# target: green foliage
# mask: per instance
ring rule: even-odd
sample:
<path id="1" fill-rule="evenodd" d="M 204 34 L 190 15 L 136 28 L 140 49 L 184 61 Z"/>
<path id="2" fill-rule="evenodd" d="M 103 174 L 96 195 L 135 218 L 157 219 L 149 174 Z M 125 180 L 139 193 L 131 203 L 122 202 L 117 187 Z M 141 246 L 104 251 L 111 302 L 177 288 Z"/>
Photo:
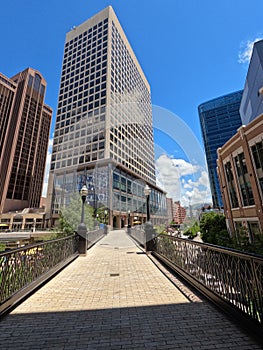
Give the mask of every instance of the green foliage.
<path id="1" fill-rule="evenodd" d="M 103 224 L 106 223 L 107 225 L 108 219 L 108 211 L 106 207 L 102 206 L 97 209 L 97 218 L 98 222 L 103 223 Z M 105 215 L 105 211 L 107 212 Z"/>
<path id="2" fill-rule="evenodd" d="M 178 222 L 172 221 L 171 220 L 170 225 L 178 225 Z"/>
<path id="3" fill-rule="evenodd" d="M 78 193 L 75 193 L 71 196 L 69 205 L 61 209 L 59 221 L 59 230 L 65 235 L 69 235 L 76 231 L 81 220 L 82 200 Z M 93 217 L 93 208 L 90 206 L 85 204 L 84 221 L 88 229 L 92 231 L 94 222 Z"/>
<path id="4" fill-rule="evenodd" d="M 258 254 L 263 255 L 263 236 L 261 235 L 259 236 L 254 240 L 253 244 L 251 244 L 247 247 L 247 251 L 249 251 L 249 252 Z"/>
<path id="5" fill-rule="evenodd" d="M 209 212 L 203 214 L 200 221 L 200 227 L 201 237 L 204 242 L 225 247 L 232 248 L 242 251 L 252 253 L 263 255 L 263 237 L 261 234 L 256 236 L 252 243 L 249 239 L 248 228 L 243 226 L 238 229 L 237 232 L 233 233 L 232 237 L 229 235 L 226 224 L 225 215 L 213 212 Z"/>
<path id="6" fill-rule="evenodd" d="M 155 232 L 158 234 L 167 234 L 166 228 L 164 224 L 161 224 L 157 226 L 154 226 Z"/>
<path id="7" fill-rule="evenodd" d="M 195 221 L 192 226 L 186 229 L 183 234 L 186 236 L 190 237 L 188 238 L 193 238 L 197 236 L 197 235 L 200 230 L 200 229 L 199 225 L 197 221 Z"/>
<path id="8" fill-rule="evenodd" d="M 233 242 L 233 247 L 236 249 L 251 253 L 253 253 L 263 255 L 263 236 L 260 234 L 255 236 L 253 242 L 250 242 L 249 237 L 248 228 L 244 226 L 241 226 L 237 231 L 235 235 L 232 240 Z"/>
<path id="9" fill-rule="evenodd" d="M 227 230 L 226 222 L 225 217 L 223 214 L 219 214 L 215 212 L 209 212 L 203 214 L 200 220 L 200 227 L 201 237 L 204 242 L 216 245 L 220 245 L 227 246 L 231 245 L 231 240 Z"/>
<path id="10" fill-rule="evenodd" d="M 6 247 L 6 245 L 2 243 L 0 243 L 0 252 L 4 252 Z"/>

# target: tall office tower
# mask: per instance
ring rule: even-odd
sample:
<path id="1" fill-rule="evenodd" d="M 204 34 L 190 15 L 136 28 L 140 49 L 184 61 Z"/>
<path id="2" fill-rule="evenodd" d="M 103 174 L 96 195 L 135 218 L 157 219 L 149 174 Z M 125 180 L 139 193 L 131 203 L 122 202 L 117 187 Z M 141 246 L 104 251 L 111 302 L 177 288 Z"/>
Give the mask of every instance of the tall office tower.
<path id="1" fill-rule="evenodd" d="M 241 125 L 241 118 L 239 113 L 240 103 L 242 96 L 242 90 L 219 97 L 204 103 L 198 106 L 198 109 L 202 134 L 205 150 L 208 169 L 209 179 L 211 189 L 213 204 L 214 208 L 220 208 L 223 206 L 221 192 L 217 172 L 217 149 L 225 144 L 237 131 L 237 130 Z"/>
<path id="2" fill-rule="evenodd" d="M 254 119 L 263 113 L 263 40 L 254 43 L 252 54 L 246 78 L 245 85 L 241 102 L 240 107 L 240 113 L 243 125 L 246 125 Z"/>
<path id="3" fill-rule="evenodd" d="M 39 207 L 41 198 L 43 184 L 47 150 L 48 146 L 50 125 L 52 116 L 52 112 L 51 108 L 44 104 L 44 98 L 46 86 L 46 82 L 39 72 L 33 69 L 29 68 L 10 79 L 1 74 L 0 77 L 0 214 L 6 212 L 20 210 L 26 208 L 34 208 Z"/>
<path id="4" fill-rule="evenodd" d="M 107 208 L 109 215 L 108 221 L 110 225 L 120 227 L 127 223 L 127 212 L 131 211 L 131 218 L 145 215 L 145 199 L 143 193 L 143 188 L 146 183 L 152 187 L 151 200 L 152 210 L 156 211 L 158 206 L 165 205 L 164 194 L 155 186 L 155 174 L 150 87 L 115 14 L 110 6 L 66 34 L 65 44 L 57 113 L 48 190 L 47 212 L 52 219 L 57 218 L 61 207 L 68 204 L 73 193 L 79 190 L 84 183 L 90 191 L 88 201 L 94 206 L 95 212 L 99 205 Z"/>

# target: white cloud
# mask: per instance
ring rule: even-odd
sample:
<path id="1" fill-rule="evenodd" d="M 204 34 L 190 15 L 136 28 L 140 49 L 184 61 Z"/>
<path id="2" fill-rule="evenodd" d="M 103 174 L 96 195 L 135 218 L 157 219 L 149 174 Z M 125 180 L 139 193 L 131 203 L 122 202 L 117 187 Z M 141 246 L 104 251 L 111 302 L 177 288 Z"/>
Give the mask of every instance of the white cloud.
<path id="1" fill-rule="evenodd" d="M 49 139 L 48 151 L 47 154 L 46 163 L 45 172 L 43 188 L 42 192 L 42 196 L 45 197 L 46 197 L 47 193 L 48 182 L 49 174 L 51 159 L 52 149 L 53 143 L 53 139 Z"/>
<path id="2" fill-rule="evenodd" d="M 182 159 L 175 159 L 171 158 L 166 155 L 162 155 L 156 160 L 157 176 L 157 184 L 167 192 L 167 197 L 171 197 L 174 200 L 180 200 L 182 204 L 186 206 L 189 202 L 189 197 L 191 200 L 191 204 L 207 201 L 211 202 L 211 197 L 207 172 L 200 169 L 199 165 L 194 165 Z"/>
<path id="3" fill-rule="evenodd" d="M 250 60 L 252 54 L 253 48 L 254 43 L 258 41 L 262 40 L 262 38 L 257 38 L 252 41 L 247 40 L 249 41 L 243 42 L 241 44 L 241 48 L 238 55 L 238 62 L 241 63 L 248 63 Z"/>
<path id="4" fill-rule="evenodd" d="M 191 205 L 197 203 L 207 203 L 207 202 L 211 203 L 211 197 L 210 190 L 207 188 L 203 190 L 200 190 L 200 188 L 196 187 L 190 191 L 186 191 L 184 195 L 181 197 L 181 201 L 183 205 L 188 205 L 190 201 Z"/>
<path id="5" fill-rule="evenodd" d="M 197 181 L 193 181 L 190 179 L 186 182 L 184 182 L 184 188 L 190 188 L 203 186 L 204 187 L 209 187 L 209 182 L 208 173 L 206 171 L 202 171 L 200 175 L 200 176 Z"/>

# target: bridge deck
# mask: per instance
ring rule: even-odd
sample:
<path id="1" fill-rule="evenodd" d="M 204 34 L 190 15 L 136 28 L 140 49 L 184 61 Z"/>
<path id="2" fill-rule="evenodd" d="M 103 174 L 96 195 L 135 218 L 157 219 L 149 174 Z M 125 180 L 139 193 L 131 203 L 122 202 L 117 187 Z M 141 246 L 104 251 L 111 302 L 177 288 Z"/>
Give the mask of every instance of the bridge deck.
<path id="1" fill-rule="evenodd" d="M 0 321 L 1 349 L 137 349 L 181 349 L 185 350 L 202 349 L 236 349 L 240 350 L 263 349 L 253 340 L 228 319 L 207 302 L 192 294 L 186 287 L 181 285 L 183 293 L 159 270 L 141 249 L 134 244 L 124 231 L 119 230 L 111 232 L 95 246 L 89 250 L 86 257 L 80 257 L 68 266 L 55 277 Z"/>

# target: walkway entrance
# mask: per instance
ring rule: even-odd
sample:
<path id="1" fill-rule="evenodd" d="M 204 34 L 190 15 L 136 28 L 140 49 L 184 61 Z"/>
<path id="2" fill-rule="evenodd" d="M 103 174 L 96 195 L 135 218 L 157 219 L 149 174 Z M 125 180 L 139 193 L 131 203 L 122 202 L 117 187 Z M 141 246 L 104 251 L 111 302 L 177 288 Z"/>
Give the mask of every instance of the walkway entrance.
<path id="1" fill-rule="evenodd" d="M 160 271 L 142 249 L 137 246 L 124 230 L 116 230 L 111 232 L 88 251 L 86 257 L 80 257 L 68 266 L 14 310 L 0 322 L 1 349 L 48 349 L 55 347 L 62 349 L 115 349 L 119 348 L 126 349 L 205 349 L 224 348 L 240 350 L 240 346 L 245 349 L 263 349 L 226 318 L 206 301 L 201 299 L 176 280 L 174 282 L 176 286 Z"/>

